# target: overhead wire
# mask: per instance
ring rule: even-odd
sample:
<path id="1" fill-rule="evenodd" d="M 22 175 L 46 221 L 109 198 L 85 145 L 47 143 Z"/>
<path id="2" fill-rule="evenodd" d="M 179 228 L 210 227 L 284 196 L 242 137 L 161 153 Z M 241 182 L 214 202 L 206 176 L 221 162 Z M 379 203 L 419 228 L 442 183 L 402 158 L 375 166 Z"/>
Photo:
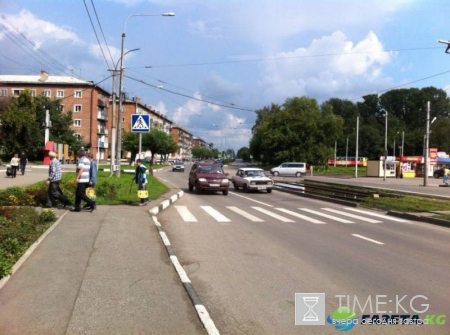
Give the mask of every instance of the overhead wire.
<path id="1" fill-rule="evenodd" d="M 91 0 L 92 8 L 93 6 L 94 11 L 97 21 L 99 27 L 101 31 L 105 45 L 110 57 L 111 61 L 114 67 L 114 61 L 112 57 L 111 52 L 105 37 L 100 20 L 99 19 L 94 2 L 95 1 Z"/>
<path id="2" fill-rule="evenodd" d="M 105 55 L 101 44 L 98 36 L 94 25 L 88 8 L 85 0 L 83 0 L 87 14 L 88 14 L 89 20 L 95 36 L 104 60 L 106 60 L 105 61 L 107 68 L 110 68 L 107 60 Z M 114 66 L 114 61 L 113 64 Z"/>

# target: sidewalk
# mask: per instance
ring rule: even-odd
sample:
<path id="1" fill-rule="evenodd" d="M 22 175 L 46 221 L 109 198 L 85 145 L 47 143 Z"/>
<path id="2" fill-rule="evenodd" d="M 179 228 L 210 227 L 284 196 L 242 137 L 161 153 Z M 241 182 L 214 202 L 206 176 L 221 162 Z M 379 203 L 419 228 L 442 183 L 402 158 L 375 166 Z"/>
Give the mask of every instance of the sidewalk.
<path id="1" fill-rule="evenodd" d="M 98 206 L 94 213 L 86 212 L 79 213 L 56 210 L 60 218 L 46 237 L 0 290 L 0 334 L 78 334 L 202 334 L 206 333 L 170 259 L 148 211 L 178 191 L 173 190 L 145 207 L 135 206 Z M 46 179 L 45 169 L 44 173 L 34 172 L 10 180 L 23 185 Z M 2 179 L 1 188 L 7 187 Z"/>

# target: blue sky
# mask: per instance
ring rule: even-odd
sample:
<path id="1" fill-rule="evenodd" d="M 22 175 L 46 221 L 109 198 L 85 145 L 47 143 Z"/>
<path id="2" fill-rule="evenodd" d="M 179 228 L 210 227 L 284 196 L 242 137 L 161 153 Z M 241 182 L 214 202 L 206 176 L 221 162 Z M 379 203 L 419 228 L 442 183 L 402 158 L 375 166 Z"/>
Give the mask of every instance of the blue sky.
<path id="1" fill-rule="evenodd" d="M 444 54 L 445 45 L 437 43 L 437 39 L 450 39 L 450 10 L 447 1 L 378 0 L 325 0 L 321 1 L 301 0 L 188 0 L 38 0 L 0 0 L 0 74 L 37 74 L 44 69 L 52 75 L 72 75 L 98 83 L 111 75 L 107 70 L 119 61 L 122 32 L 126 33 L 125 50 L 141 48 L 124 56 L 125 76 L 124 86 L 130 96 L 137 96 L 195 135 L 222 149 L 247 147 L 255 117 L 253 111 L 294 96 L 309 96 L 321 102 L 334 97 L 358 101 L 364 95 L 385 91 L 399 86 L 416 87 L 433 86 L 444 89 L 450 88 L 450 54 Z M 175 17 L 150 16 L 129 17 L 136 14 L 160 14 L 174 11 Z M 35 44 L 35 48 L 25 47 L 19 33 Z M 92 19 L 104 53 L 103 57 L 87 12 Z M 112 87 L 112 79 L 107 79 L 101 84 L 109 91 Z M 164 89 L 147 86 L 138 80 Z M 57 65 L 46 56 L 56 60 Z"/>

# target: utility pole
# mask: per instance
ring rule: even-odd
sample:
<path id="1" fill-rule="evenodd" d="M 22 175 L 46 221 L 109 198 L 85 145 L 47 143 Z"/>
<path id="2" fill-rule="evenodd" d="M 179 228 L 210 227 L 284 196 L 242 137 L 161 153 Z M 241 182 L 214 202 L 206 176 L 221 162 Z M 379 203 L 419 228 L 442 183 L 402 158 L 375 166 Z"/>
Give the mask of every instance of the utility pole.
<path id="1" fill-rule="evenodd" d="M 423 186 L 427 186 L 428 171 L 428 167 L 429 145 L 430 124 L 430 101 L 427 102 L 426 119 L 426 128 L 425 143 L 424 164 L 424 177 Z"/>
<path id="2" fill-rule="evenodd" d="M 46 144 L 49 140 L 49 129 L 51 126 L 51 124 L 49 111 L 47 108 L 46 112 L 45 121 L 45 133 L 44 146 L 45 148 Z"/>
<path id="3" fill-rule="evenodd" d="M 355 169 L 355 178 L 359 177 L 358 176 L 358 158 L 359 136 L 359 114 L 357 117 L 356 134 L 356 141 L 355 158 L 356 162 Z"/>
<path id="4" fill-rule="evenodd" d="M 385 111 L 385 142 L 384 159 L 384 174 L 383 181 L 386 181 L 387 159 L 387 138 L 388 120 L 388 113 L 389 112 Z"/>
<path id="5" fill-rule="evenodd" d="M 113 68 L 112 73 L 113 71 L 113 75 L 112 100 L 113 100 L 112 107 L 112 119 L 111 138 L 110 159 L 110 175 L 111 177 L 114 171 L 115 171 L 116 145 L 116 137 L 117 125 L 116 104 L 116 74 L 117 70 Z"/>

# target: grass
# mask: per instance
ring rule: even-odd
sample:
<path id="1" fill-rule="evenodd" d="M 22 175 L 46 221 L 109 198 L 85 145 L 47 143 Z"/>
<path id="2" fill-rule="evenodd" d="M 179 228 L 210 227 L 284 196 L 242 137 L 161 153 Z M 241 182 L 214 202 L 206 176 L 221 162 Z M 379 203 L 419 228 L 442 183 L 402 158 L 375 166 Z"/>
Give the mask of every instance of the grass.
<path id="1" fill-rule="evenodd" d="M 364 202 L 361 204 L 363 207 L 397 211 L 404 212 L 416 213 L 420 212 L 441 211 L 450 211 L 450 205 L 448 200 L 443 200 L 431 198 L 418 197 L 412 196 L 403 196 L 405 197 L 394 198 L 390 197 L 370 198 L 366 198 Z M 450 214 L 448 217 L 450 218 Z"/>

